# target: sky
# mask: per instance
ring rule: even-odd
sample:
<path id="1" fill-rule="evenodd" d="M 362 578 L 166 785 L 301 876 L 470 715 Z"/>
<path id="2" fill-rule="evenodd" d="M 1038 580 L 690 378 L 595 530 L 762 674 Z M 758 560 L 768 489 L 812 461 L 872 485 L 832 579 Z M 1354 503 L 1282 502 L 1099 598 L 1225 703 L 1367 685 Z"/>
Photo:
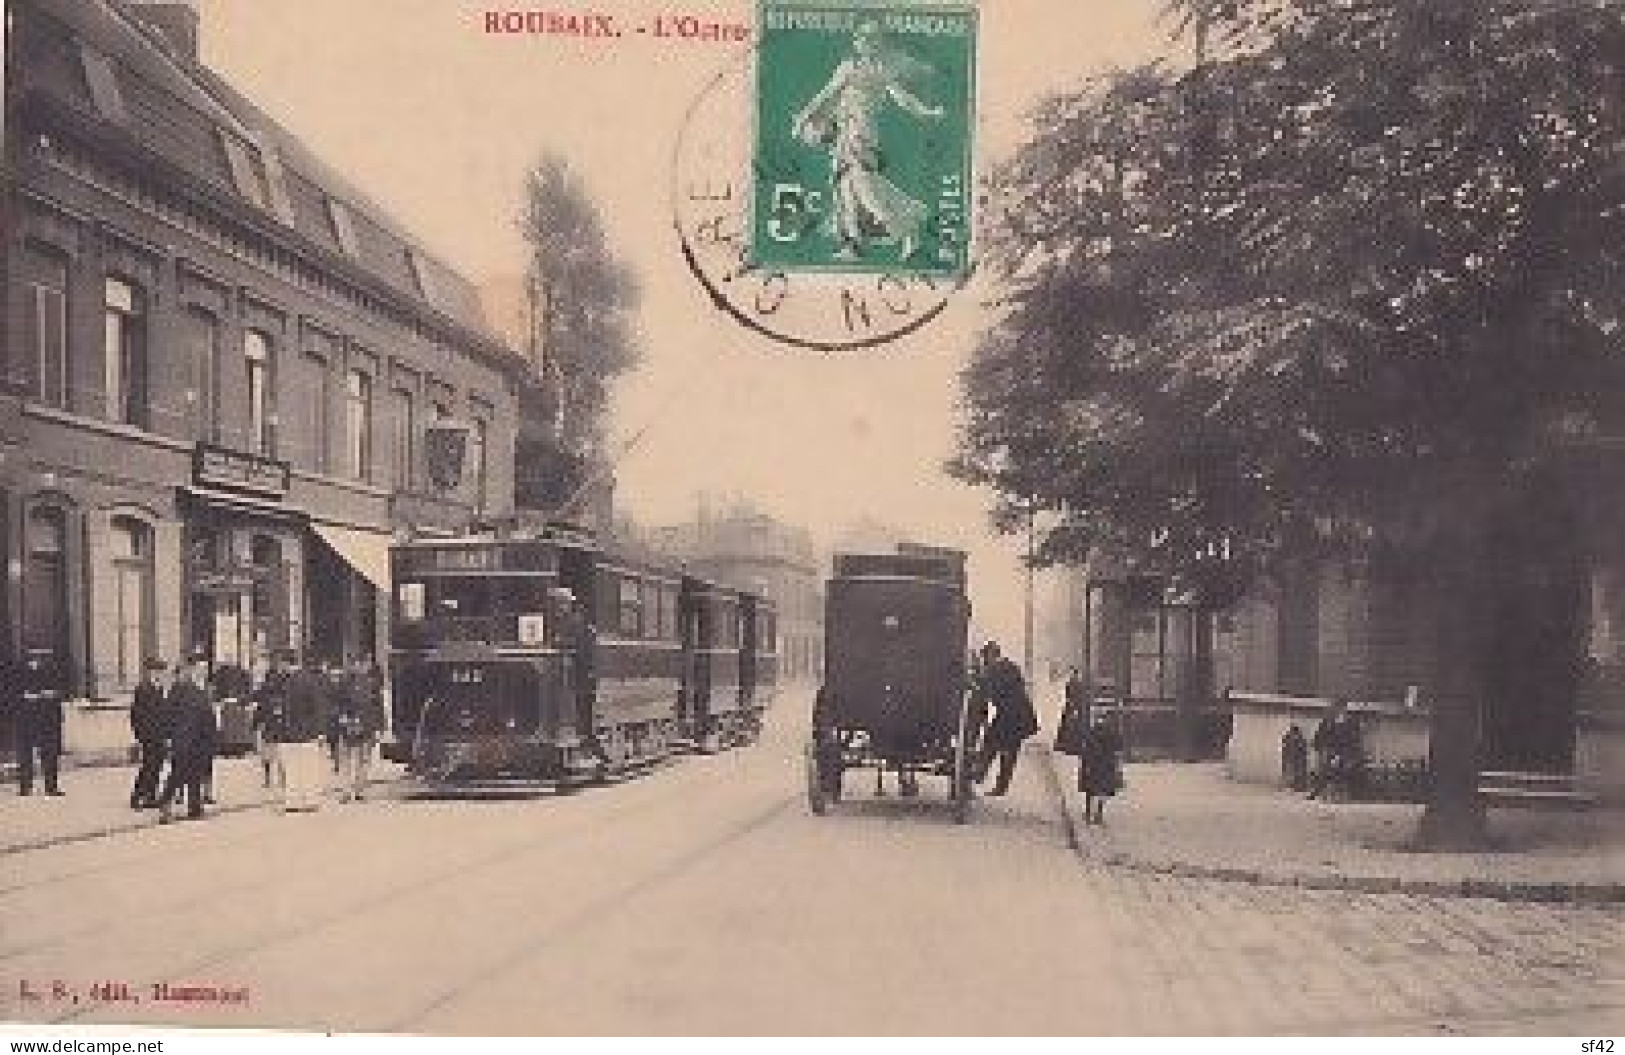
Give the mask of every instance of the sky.
<path id="1" fill-rule="evenodd" d="M 524 169 L 546 150 L 566 156 L 602 209 L 611 247 L 636 271 L 644 291 L 638 321 L 645 361 L 617 392 L 614 432 L 644 437 L 618 464 L 617 506 L 645 524 L 671 523 L 693 515 L 701 492 L 733 497 L 805 528 L 826 545 L 849 522 L 865 517 L 895 526 L 918 540 L 968 549 L 978 633 L 1016 642 L 1022 625 L 1020 540 L 994 537 L 986 526 L 990 496 L 948 479 L 940 469 L 953 450 L 961 368 L 987 315 L 987 287 L 973 284 L 921 333 L 880 350 L 835 356 L 788 348 L 744 331 L 710 305 L 680 258 L 669 205 L 673 148 L 686 108 L 711 77 L 738 54 L 739 45 L 628 34 L 612 41 L 485 33 L 485 12 L 523 9 L 455 0 L 200 0 L 202 58 L 415 233 L 425 246 L 474 281 L 520 273 L 524 256 L 515 224 Z M 976 154 L 983 169 L 1022 141 L 1025 113 L 1044 95 L 1079 85 L 1093 73 L 1146 60 L 1167 48 L 1168 26 L 1156 17 L 1162 0 L 981 0 Z M 644 23 L 658 12 L 751 25 L 755 5 L 737 0 L 599 0 L 589 7 L 552 3 L 528 9 L 609 13 L 624 23 Z"/>

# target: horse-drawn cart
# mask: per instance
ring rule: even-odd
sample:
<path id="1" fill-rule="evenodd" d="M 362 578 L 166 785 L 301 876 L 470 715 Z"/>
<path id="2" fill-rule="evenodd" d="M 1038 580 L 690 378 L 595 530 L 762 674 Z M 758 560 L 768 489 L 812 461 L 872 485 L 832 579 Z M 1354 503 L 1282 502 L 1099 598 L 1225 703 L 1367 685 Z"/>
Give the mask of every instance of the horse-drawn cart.
<path id="1" fill-rule="evenodd" d="M 821 815 L 844 795 L 843 778 L 848 769 L 870 769 L 896 773 L 902 794 L 915 794 L 919 775 L 945 777 L 956 822 L 969 820 L 977 731 L 966 676 L 969 606 L 965 591 L 964 553 L 931 547 L 901 546 L 896 554 L 838 554 L 827 588 L 825 634 L 825 680 L 815 704 L 811 734 L 806 749 L 808 803 L 813 813 Z"/>

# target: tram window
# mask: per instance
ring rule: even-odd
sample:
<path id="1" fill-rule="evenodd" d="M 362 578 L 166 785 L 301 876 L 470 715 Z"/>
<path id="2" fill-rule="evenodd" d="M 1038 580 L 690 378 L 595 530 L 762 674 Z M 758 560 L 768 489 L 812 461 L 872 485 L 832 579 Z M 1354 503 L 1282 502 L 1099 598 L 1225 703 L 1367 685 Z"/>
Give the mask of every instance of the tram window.
<path id="1" fill-rule="evenodd" d="M 539 614 L 544 612 L 547 592 L 547 581 L 539 578 L 518 578 L 501 582 L 497 587 L 499 596 L 499 609 L 502 614 Z"/>
<path id="2" fill-rule="evenodd" d="M 639 623 L 640 609 L 638 582 L 629 578 L 620 578 L 619 583 L 619 632 L 626 637 L 638 637 L 640 633 Z"/>
<path id="3" fill-rule="evenodd" d="M 401 582 L 397 589 L 400 620 L 407 622 L 416 622 L 424 619 L 426 612 L 426 596 L 424 584 L 420 582 Z"/>
<path id="4" fill-rule="evenodd" d="M 490 592 L 486 580 L 446 578 L 435 581 L 430 595 L 432 612 L 437 615 L 456 618 L 474 617 L 488 614 L 490 607 Z"/>
<path id="5" fill-rule="evenodd" d="M 640 595 L 639 600 L 641 616 L 641 637 L 648 639 L 658 638 L 660 634 L 659 611 L 659 600 L 660 588 L 656 583 L 642 582 L 639 591 Z"/>
<path id="6" fill-rule="evenodd" d="M 659 609 L 658 618 L 660 638 L 671 640 L 677 638 L 677 621 L 676 617 L 677 597 L 676 590 L 670 586 L 662 586 L 659 590 L 658 597 Z"/>

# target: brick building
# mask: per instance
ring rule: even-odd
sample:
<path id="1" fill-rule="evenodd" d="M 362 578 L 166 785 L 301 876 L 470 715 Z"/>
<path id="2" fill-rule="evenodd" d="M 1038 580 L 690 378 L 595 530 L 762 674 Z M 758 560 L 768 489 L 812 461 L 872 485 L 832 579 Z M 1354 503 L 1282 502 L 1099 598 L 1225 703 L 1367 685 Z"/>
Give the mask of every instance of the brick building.
<path id="1" fill-rule="evenodd" d="M 202 649 L 217 661 L 254 665 L 280 645 L 319 655 L 379 655 L 388 630 L 388 543 L 399 530 L 450 531 L 511 511 L 518 357 L 487 330 L 473 288 L 199 59 L 194 5 L 116 0 L 18 0 L 7 8 L 5 357 L 0 412 L 0 542 L 7 556 L 0 652 L 47 646 L 65 654 L 77 696 L 117 703 L 135 682 L 142 657 Z"/>

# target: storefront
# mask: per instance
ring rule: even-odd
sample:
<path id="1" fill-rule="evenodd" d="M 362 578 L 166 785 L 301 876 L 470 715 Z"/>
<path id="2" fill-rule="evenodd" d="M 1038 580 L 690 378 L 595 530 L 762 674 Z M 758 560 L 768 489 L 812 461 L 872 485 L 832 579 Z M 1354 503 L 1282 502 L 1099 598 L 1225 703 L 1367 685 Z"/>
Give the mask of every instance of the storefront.
<path id="1" fill-rule="evenodd" d="M 300 599 L 304 563 L 306 515 L 283 504 L 290 484 L 287 463 L 200 444 L 194 457 L 193 484 L 181 488 L 180 505 L 184 520 L 184 648 L 208 657 L 212 667 L 235 664 L 251 671 L 262 669 L 274 651 L 299 644 L 303 636 Z"/>

